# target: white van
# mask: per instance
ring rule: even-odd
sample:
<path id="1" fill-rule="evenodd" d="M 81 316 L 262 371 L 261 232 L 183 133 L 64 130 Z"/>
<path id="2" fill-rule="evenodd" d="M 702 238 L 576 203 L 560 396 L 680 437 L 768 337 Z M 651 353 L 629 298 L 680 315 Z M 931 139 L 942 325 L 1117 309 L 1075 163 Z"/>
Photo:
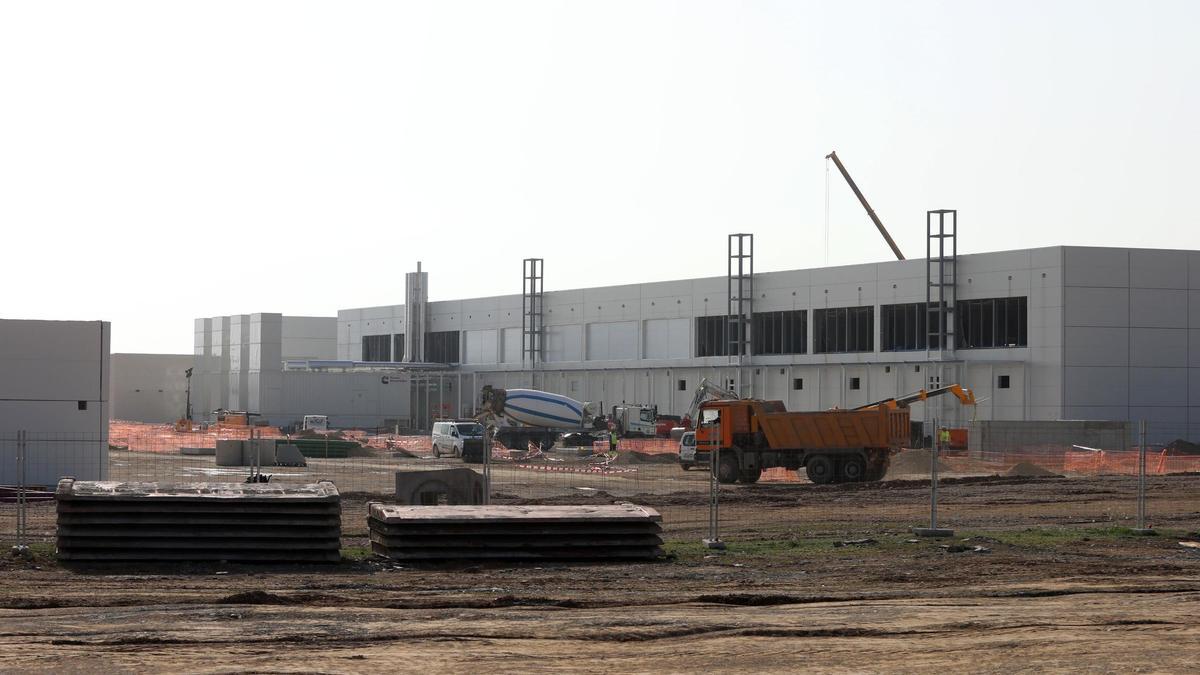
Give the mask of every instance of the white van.
<path id="1" fill-rule="evenodd" d="M 709 461 L 708 457 L 708 453 L 697 453 L 696 436 L 694 431 L 687 431 L 680 437 L 679 452 L 679 459 L 680 465 L 683 470 L 689 470 L 694 466 L 698 464 L 707 465 Z"/>
<path id="2" fill-rule="evenodd" d="M 449 421 L 434 423 L 431 436 L 433 456 L 438 457 L 447 456 L 460 457 L 469 462 L 481 462 L 482 458 L 483 426 L 477 422 L 473 421 Z"/>
<path id="3" fill-rule="evenodd" d="M 324 433 L 328 432 L 328 417 L 325 415 L 305 415 L 303 418 L 303 430 Z"/>

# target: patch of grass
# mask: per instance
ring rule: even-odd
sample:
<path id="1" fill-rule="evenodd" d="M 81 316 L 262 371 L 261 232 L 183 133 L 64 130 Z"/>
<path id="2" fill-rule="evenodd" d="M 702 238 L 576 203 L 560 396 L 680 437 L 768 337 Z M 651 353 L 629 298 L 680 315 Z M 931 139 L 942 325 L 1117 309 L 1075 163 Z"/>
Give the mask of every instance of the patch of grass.
<path id="1" fill-rule="evenodd" d="M 341 555 L 344 561 L 359 562 L 369 559 L 375 555 L 370 546 L 353 546 L 351 547 L 345 547 L 341 549 Z"/>
<path id="2" fill-rule="evenodd" d="M 1103 542 L 1126 538 L 1133 539 L 1144 539 L 1144 537 L 1134 534 L 1131 528 L 1116 526 L 1104 527 L 1075 528 L 1057 527 L 1028 528 L 1021 530 L 985 531 L 967 531 L 956 533 L 961 537 L 981 536 L 990 538 L 1012 546 L 1051 549 L 1062 545 L 1075 543 L 1087 540 Z M 1173 530 L 1160 530 L 1159 534 L 1167 538 L 1179 533 Z"/>
<path id="3" fill-rule="evenodd" d="M 724 552 L 708 549 L 701 541 L 673 540 L 664 543 L 664 552 L 682 560 L 698 560 L 707 555 L 718 555 L 735 561 L 751 559 L 764 560 L 798 558 L 843 557 L 867 557 L 891 553 L 906 546 L 901 538 L 894 535 L 871 536 L 877 543 L 858 545 L 836 545 L 848 539 L 844 537 L 797 537 L 727 541 Z M 867 537 L 852 537 L 851 540 Z"/>

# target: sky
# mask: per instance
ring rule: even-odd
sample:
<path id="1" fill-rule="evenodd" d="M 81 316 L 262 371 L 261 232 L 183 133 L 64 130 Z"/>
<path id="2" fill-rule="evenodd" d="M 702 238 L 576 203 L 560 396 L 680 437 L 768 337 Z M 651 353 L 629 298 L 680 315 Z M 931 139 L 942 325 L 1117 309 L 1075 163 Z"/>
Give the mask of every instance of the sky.
<path id="1" fill-rule="evenodd" d="M 114 352 L 191 353 L 193 318 L 255 312 L 332 317 L 338 309 L 403 303 L 403 273 L 424 262 L 431 301 L 519 293 L 522 258 L 545 258 L 545 290 L 724 275 L 727 233 L 754 232 L 756 272 L 882 261 L 893 255 L 825 155 L 835 149 L 907 256 L 923 256 L 925 211 L 958 208 L 961 253 L 1066 244 L 1200 249 L 1200 219 L 1192 199 L 1200 180 L 1200 2 L 652 2 L 127 2 L 105 1 L 0 3 L 0 225 L 6 254 L 0 265 L 0 318 L 109 320 Z"/>

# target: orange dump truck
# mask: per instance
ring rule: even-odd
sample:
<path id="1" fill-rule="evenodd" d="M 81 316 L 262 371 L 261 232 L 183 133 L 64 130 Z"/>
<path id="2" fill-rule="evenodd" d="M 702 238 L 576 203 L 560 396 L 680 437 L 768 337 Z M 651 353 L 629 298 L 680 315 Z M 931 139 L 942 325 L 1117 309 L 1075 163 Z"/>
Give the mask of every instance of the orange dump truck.
<path id="1" fill-rule="evenodd" d="M 888 399 L 850 410 L 837 409 L 813 412 L 788 412 L 781 401 L 721 399 L 701 404 L 696 435 L 697 453 L 711 458 L 714 450 L 720 450 L 715 470 L 721 483 L 755 483 L 765 468 L 781 467 L 798 471 L 802 468 L 813 483 L 873 481 L 882 479 L 887 470 L 891 455 L 907 443 L 910 436 L 909 404 L 948 392 L 953 393 L 965 404 L 974 404 L 971 391 L 952 385 L 928 392 L 922 391 L 904 397 Z"/>

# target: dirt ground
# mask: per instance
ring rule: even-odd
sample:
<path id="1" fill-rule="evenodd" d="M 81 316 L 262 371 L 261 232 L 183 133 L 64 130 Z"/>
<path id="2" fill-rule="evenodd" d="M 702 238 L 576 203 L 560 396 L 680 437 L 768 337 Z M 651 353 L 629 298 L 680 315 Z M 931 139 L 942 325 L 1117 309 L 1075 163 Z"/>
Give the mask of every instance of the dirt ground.
<path id="1" fill-rule="evenodd" d="M 31 672 L 159 671 L 226 672 L 660 671 L 667 672 L 824 670 L 828 671 L 1041 670 L 1182 672 L 1195 669 L 1200 653 L 1200 550 L 1179 543 L 1200 538 L 1200 476 L 1152 478 L 1149 512 L 1160 536 L 1134 536 L 1129 530 L 1134 482 L 1126 477 L 1072 478 L 951 477 L 941 488 L 943 521 L 958 531 L 952 540 L 915 539 L 907 530 L 927 516 L 928 484 L 913 479 L 844 486 L 796 484 L 733 486 L 722 491 L 722 553 L 706 550 L 707 497 L 702 491 L 648 492 L 631 498 L 663 512 L 667 558 L 650 564 L 515 564 L 411 566 L 375 558 L 366 552 L 366 503 L 385 494 L 343 494 L 344 563 L 324 566 L 123 566 L 64 568 L 53 560 L 54 506 L 48 503 L 32 506 L 30 528 L 35 540 L 33 560 L 0 557 L 0 670 Z M 13 532 L 13 507 L 0 506 L 0 532 Z M 500 501 L 580 501 L 576 495 Z M 594 490 L 586 501 L 629 499 Z"/>

